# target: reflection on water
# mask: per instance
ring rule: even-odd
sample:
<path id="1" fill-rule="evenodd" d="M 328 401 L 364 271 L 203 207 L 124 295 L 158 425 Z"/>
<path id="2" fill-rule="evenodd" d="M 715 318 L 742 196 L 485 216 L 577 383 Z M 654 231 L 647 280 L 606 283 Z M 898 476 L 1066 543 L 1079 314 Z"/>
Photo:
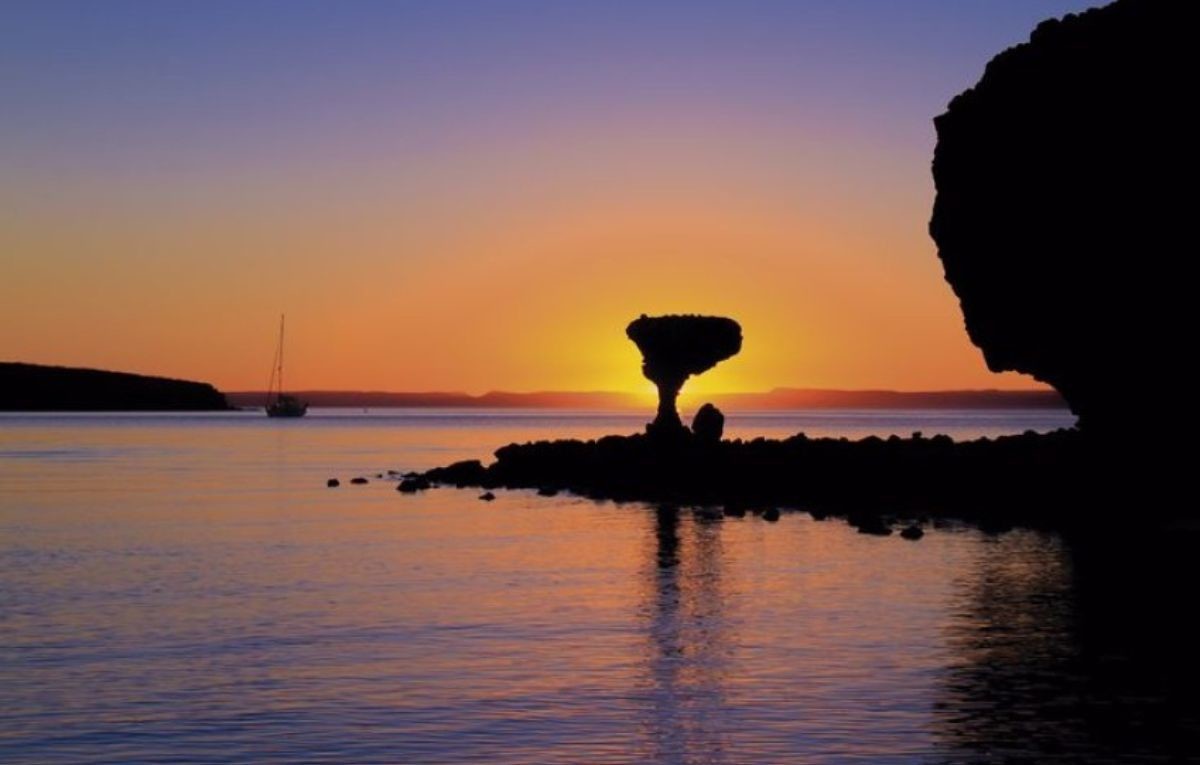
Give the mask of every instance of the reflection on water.
<path id="1" fill-rule="evenodd" d="M 697 520 L 689 524 L 690 538 L 683 544 L 680 538 L 681 515 L 676 508 L 660 507 L 652 514 L 654 550 L 645 563 L 648 628 L 647 676 L 653 701 L 650 713 L 642 723 L 649 741 L 649 761 L 667 763 L 725 763 L 730 741 L 724 734 L 725 678 L 734 644 L 720 586 L 721 546 L 719 520 Z"/>
<path id="2" fill-rule="evenodd" d="M 1035 756 L 1037 762 L 1176 762 L 1200 760 L 1200 706 L 1195 693 L 1200 677 L 1200 658 L 1196 652 L 1198 634 L 1187 598 L 1200 573 L 1193 550 L 1195 533 L 1141 534 L 1134 528 L 1121 538 L 1079 540 L 1070 546 L 1058 537 L 1020 533 L 987 540 L 973 566 L 962 575 L 961 611 L 950 632 L 955 659 L 948 669 L 943 698 L 937 705 L 937 724 L 948 762 L 989 762 Z"/>
<path id="3" fill-rule="evenodd" d="M 539 435 L 529 421 L 456 429 L 445 424 L 284 424 L 241 420 L 101 418 L 31 423 L 0 418 L 0 761 L 7 763 L 178 762 L 535 763 L 924 763 L 1189 761 L 1199 752 L 1197 645 L 1189 590 L 1197 575 L 1192 533 L 1098 543 L 1021 530 L 993 537 L 968 529 L 937 529 L 917 543 L 860 535 L 842 523 L 787 514 L 777 523 L 678 510 L 506 492 L 491 504 L 455 489 L 402 498 L 387 480 L 329 491 L 323 480 L 477 455 L 501 440 Z"/>

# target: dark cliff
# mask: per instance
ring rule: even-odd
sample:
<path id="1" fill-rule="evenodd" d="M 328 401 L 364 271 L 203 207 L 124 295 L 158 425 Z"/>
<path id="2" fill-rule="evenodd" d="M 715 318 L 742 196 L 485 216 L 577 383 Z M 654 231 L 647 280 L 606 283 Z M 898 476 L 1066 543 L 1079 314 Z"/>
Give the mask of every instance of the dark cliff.
<path id="1" fill-rule="evenodd" d="M 1182 378 L 1189 338 L 1184 335 L 1190 281 L 1182 275 L 1195 236 L 1191 204 L 1197 122 L 1191 102 L 1196 86 L 1195 23 L 1199 4 L 1185 0 L 1119 0 L 1111 5 L 1039 24 L 1029 40 L 994 57 L 977 86 L 956 97 L 935 121 L 938 138 L 932 169 L 937 192 L 930 228 L 949 282 L 960 300 L 968 332 L 992 370 L 1026 372 L 1058 389 L 1078 416 L 1083 431 L 1119 433 L 1145 428 L 1145 405 L 1177 401 L 1170 387 Z"/>
<path id="2" fill-rule="evenodd" d="M 0 410 L 17 411 L 179 411 L 224 410 L 230 408 L 224 396 L 212 386 L 205 383 L 98 370 L 37 365 L 20 363 L 0 363 Z"/>

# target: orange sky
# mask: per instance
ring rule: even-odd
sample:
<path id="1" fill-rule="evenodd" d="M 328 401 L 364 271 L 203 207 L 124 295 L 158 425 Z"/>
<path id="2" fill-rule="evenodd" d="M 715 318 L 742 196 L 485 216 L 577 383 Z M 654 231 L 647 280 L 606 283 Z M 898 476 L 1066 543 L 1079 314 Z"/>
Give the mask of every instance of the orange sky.
<path id="1" fill-rule="evenodd" d="M 925 56 L 917 38 L 889 42 L 892 26 L 826 54 L 819 78 L 806 69 L 811 60 L 776 60 L 748 44 L 713 51 L 686 39 L 644 53 L 658 68 L 626 71 L 600 54 L 577 63 L 572 45 L 540 53 L 562 61 L 513 61 L 487 49 L 441 80 L 381 81 L 377 68 L 348 73 L 302 68 L 310 49 L 258 63 L 261 92 L 228 91 L 204 78 L 233 77 L 178 51 L 161 83 L 152 68 L 104 69 L 68 88 L 8 80 L 24 116 L 0 142 L 0 274 L 0 359 L 75 365 L 202 379 L 228 390 L 263 387 L 267 381 L 280 311 L 288 314 L 287 379 L 290 388 L 410 390 L 647 390 L 623 326 L 638 315 L 693 311 L 739 319 L 745 338 L 743 353 L 689 384 L 690 392 L 806 387 L 922 389 L 1033 387 L 1028 377 L 990 374 L 970 341 L 926 230 L 933 192 L 929 176 L 934 113 L 976 78 L 993 50 L 1019 40 L 1043 11 L 1030 9 L 959 52 L 958 67 Z M 58 61 L 44 39 L 34 53 L 58 64 L 44 77 L 82 76 L 88 62 Z M 779 54 L 806 50 L 802 41 L 780 35 Z M 872 46 L 880 61 L 862 63 L 854 45 Z M 370 45 L 331 47 L 340 56 Z"/>

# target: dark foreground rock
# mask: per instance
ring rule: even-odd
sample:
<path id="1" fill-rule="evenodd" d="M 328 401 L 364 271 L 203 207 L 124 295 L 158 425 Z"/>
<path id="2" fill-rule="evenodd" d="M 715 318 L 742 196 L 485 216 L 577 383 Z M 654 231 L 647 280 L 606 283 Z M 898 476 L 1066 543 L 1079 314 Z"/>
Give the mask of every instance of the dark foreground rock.
<path id="1" fill-rule="evenodd" d="M 1103 7 L 1041 23 L 1027 41 L 992 58 L 978 84 L 955 98 L 936 122 L 938 140 L 932 168 L 937 194 L 930 225 L 948 281 L 961 302 L 967 330 L 991 369 L 1023 371 L 1055 386 L 1079 416 L 1081 430 L 1105 432 L 1115 438 L 1144 437 L 1151 428 L 1164 437 L 1179 432 L 1179 418 L 1194 419 L 1177 383 L 1189 379 L 1193 294 L 1180 244 L 1194 240 L 1193 194 L 1187 191 L 1200 123 L 1193 108 L 1197 79 L 1195 43 L 1200 4 L 1178 0 L 1119 0 Z M 1147 406 L 1179 401 L 1175 415 L 1147 414 Z"/>
<path id="2" fill-rule="evenodd" d="M 532 489 L 548 496 L 563 490 L 590 498 L 723 508 L 724 515 L 742 517 L 748 508 L 780 507 L 806 509 L 819 518 L 831 513 L 848 516 L 853 525 L 866 534 L 890 534 L 911 525 L 898 520 L 946 516 L 975 521 L 987 529 L 1000 530 L 1017 524 L 1039 526 L 1091 522 L 1129 512 L 1128 497 L 1138 497 L 1140 518 L 1164 509 L 1152 499 L 1154 486 L 1166 485 L 1148 466 L 1110 452 L 1106 444 L 1091 441 L 1075 429 L 957 442 L 944 435 L 860 439 L 811 439 L 801 434 L 782 440 L 730 440 L 711 443 L 694 437 L 668 442 L 647 435 L 609 436 L 594 440 L 560 440 L 508 445 L 496 451 L 496 461 L 487 466 L 473 460 L 429 471 L 413 482 L 497 489 Z"/>

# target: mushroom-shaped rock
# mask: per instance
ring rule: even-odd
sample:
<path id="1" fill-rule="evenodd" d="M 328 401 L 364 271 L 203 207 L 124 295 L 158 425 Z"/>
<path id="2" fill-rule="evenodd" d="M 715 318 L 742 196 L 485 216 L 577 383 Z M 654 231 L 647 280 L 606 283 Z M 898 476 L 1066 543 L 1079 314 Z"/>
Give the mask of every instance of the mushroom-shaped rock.
<path id="1" fill-rule="evenodd" d="M 627 325 L 626 334 L 638 347 L 643 357 L 642 374 L 657 386 L 659 397 L 657 417 L 647 430 L 652 433 L 668 434 L 686 431 L 676 409 L 677 396 L 687 378 L 704 372 L 740 351 L 742 342 L 741 328 L 737 322 L 729 318 L 691 315 L 673 315 L 654 317 L 644 315 Z"/>
<path id="2" fill-rule="evenodd" d="M 1195 3 L 1148 0 L 1119 0 L 1103 7 L 1039 24 L 1027 42 L 997 54 L 976 86 L 957 96 L 935 121 L 938 139 L 932 167 L 937 194 L 930 226 L 947 279 L 960 301 L 968 333 L 993 371 L 1016 370 L 1054 385 L 1079 417 L 1082 430 L 1117 435 L 1156 426 L 1143 407 L 1185 378 L 1193 323 L 1192 279 L 1184 277 L 1189 241 L 1196 239 L 1192 195 L 1185 192 L 1200 126 L 1191 96 L 1197 86 L 1195 31 L 1200 9 Z"/>
<path id="3" fill-rule="evenodd" d="M 722 437 L 725 418 L 719 409 L 710 403 L 705 403 L 697 412 L 693 418 L 691 429 L 698 440 L 709 443 L 718 443 Z"/>

